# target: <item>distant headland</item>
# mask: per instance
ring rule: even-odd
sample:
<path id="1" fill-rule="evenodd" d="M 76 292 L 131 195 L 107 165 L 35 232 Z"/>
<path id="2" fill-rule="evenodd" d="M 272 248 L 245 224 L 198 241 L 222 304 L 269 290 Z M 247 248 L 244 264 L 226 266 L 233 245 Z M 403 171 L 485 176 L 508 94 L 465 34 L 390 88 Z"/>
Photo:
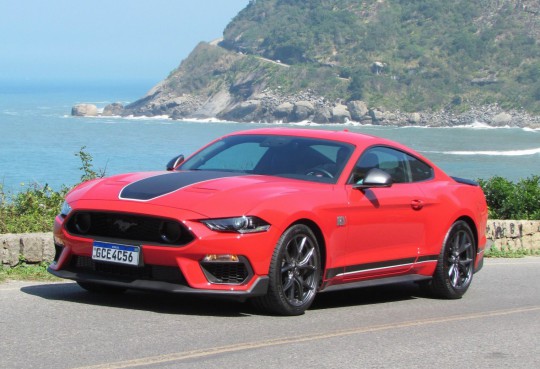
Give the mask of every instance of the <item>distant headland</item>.
<path id="1" fill-rule="evenodd" d="M 365 124 L 400 126 L 457 126 L 481 123 L 496 127 L 510 126 L 540 129 L 540 2 L 536 0 L 489 0 L 481 2 L 459 1 L 427 1 L 403 2 L 395 0 L 342 1 L 338 2 L 319 0 L 309 2 L 268 0 L 253 0 L 226 27 L 223 38 L 209 43 L 200 43 L 178 67 L 140 99 L 126 106 L 116 103 L 105 107 L 102 112 L 90 104 L 80 104 L 73 107 L 72 114 L 79 116 L 167 116 L 173 119 L 210 119 L 244 122 L 287 122 L 342 123 L 353 121 Z"/>

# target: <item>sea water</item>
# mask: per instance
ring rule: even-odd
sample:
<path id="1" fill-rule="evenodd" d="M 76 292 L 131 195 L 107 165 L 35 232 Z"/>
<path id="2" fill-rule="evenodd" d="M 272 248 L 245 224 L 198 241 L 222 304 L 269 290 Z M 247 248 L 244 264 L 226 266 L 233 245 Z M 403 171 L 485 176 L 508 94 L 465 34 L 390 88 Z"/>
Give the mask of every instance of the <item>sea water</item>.
<path id="1" fill-rule="evenodd" d="M 30 185 L 48 185 L 55 189 L 78 183 L 82 174 L 80 159 L 75 155 L 82 148 L 93 157 L 93 165 L 96 170 L 105 170 L 107 175 L 138 171 L 163 170 L 168 160 L 180 153 L 189 155 L 202 145 L 226 133 L 247 129 L 270 126 L 269 124 L 204 121 L 176 121 L 165 118 L 71 117 L 71 107 L 77 103 L 93 103 L 102 109 L 107 103 L 118 102 L 125 104 L 141 97 L 152 87 L 152 82 L 122 83 L 37 83 L 13 81 L 0 83 L 0 182 L 7 191 L 16 192 Z M 281 127 L 300 127 L 329 130 L 346 130 L 385 137 L 405 144 L 425 155 L 450 175 L 474 179 L 501 176 L 514 180 L 540 174 L 540 130 L 514 128 L 491 128 L 479 122 L 463 127 L 446 128 L 388 127 L 355 124 L 323 125 L 304 122 L 295 124 L 280 124 Z"/>

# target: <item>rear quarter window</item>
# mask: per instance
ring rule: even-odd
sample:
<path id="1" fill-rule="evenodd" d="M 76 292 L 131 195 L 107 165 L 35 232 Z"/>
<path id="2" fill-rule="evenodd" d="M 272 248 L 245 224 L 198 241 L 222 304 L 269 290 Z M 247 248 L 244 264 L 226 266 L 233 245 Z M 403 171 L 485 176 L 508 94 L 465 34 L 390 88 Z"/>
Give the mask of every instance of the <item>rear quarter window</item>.
<path id="1" fill-rule="evenodd" d="M 423 162 L 411 156 L 409 162 L 410 167 L 411 175 L 413 182 L 418 182 L 427 180 L 431 179 L 434 175 L 433 170 L 430 166 Z"/>

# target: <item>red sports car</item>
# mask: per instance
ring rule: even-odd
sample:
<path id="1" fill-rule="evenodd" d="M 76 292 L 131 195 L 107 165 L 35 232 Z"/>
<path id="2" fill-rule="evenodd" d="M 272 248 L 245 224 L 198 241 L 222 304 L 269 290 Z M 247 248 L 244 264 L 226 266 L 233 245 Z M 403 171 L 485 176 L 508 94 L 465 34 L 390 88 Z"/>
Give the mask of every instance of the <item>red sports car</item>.
<path id="1" fill-rule="evenodd" d="M 423 282 L 437 297 L 460 298 L 470 286 L 474 273 L 482 267 L 487 216 L 486 202 L 481 188 L 472 181 L 450 177 L 421 155 L 403 145 L 381 138 L 343 131 L 284 129 L 260 129 L 234 133 L 215 140 L 186 159 L 180 156 L 170 161 L 166 171 L 125 174 L 83 183 L 70 192 L 55 223 L 54 235 L 56 256 L 48 271 L 57 276 L 74 280 L 89 291 L 121 292 L 127 289 L 152 290 L 231 297 L 251 300 L 268 312 L 286 315 L 302 314 L 312 303 L 317 293 L 344 285 L 355 286 L 366 284 L 411 281 Z"/>

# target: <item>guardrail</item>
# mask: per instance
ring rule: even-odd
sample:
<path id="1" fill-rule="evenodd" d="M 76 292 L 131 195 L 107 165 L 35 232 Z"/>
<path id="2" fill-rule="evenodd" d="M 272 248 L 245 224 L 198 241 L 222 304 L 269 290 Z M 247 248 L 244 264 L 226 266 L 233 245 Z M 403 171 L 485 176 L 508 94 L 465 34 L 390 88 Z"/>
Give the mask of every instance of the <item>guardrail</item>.
<path id="1" fill-rule="evenodd" d="M 0 235 L 0 265 L 12 267 L 23 261 L 27 263 L 34 263 L 49 262 L 53 260 L 54 256 L 54 246 L 52 233 L 29 233 L 27 234 L 4 234 Z M 540 250 L 540 221 L 512 220 L 488 220 L 486 236 L 488 240 L 488 247 L 496 247 L 500 249 L 516 250 L 520 249 L 535 250 Z"/>

